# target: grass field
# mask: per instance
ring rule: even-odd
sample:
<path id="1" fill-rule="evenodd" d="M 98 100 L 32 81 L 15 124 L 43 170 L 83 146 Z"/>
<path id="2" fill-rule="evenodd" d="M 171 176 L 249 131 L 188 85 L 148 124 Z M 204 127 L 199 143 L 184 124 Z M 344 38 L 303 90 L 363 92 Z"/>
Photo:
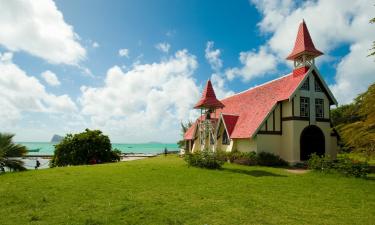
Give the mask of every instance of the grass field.
<path id="1" fill-rule="evenodd" d="M 222 170 L 209 170 L 187 167 L 183 160 L 175 156 L 165 156 L 137 161 L 89 166 L 81 166 L 33 171 L 0 175 L 0 224 L 133 224 L 362 224 L 375 224 L 375 181 L 314 173 L 292 174 L 282 169 L 262 167 L 250 167 L 226 164 Z"/>

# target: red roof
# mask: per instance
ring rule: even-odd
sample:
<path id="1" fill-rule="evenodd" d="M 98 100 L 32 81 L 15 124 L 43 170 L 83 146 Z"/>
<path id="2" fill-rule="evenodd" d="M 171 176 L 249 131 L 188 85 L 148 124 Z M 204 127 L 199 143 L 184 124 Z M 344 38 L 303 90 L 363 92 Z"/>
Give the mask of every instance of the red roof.
<path id="1" fill-rule="evenodd" d="M 231 136 L 232 133 L 234 129 L 237 122 L 239 116 L 237 115 L 231 115 L 223 114 L 222 116 L 229 136 Z"/>
<path id="2" fill-rule="evenodd" d="M 187 130 L 184 135 L 184 139 L 186 140 L 190 140 L 194 139 L 195 130 L 197 122 L 196 120 L 196 122 L 191 125 L 193 126 L 190 126 Z"/>
<path id="3" fill-rule="evenodd" d="M 217 108 L 221 108 L 225 106 L 217 99 L 213 88 L 210 80 L 208 80 L 203 92 L 201 99 L 198 102 L 194 107 L 195 108 L 212 108 L 216 109 Z"/>
<path id="4" fill-rule="evenodd" d="M 307 27 L 304 21 L 299 25 L 299 27 L 298 32 L 293 50 L 287 58 L 289 60 L 293 60 L 302 54 L 305 53 L 315 56 L 319 56 L 324 54 L 323 53 L 315 48 Z"/>
<path id="5" fill-rule="evenodd" d="M 220 101 L 225 105 L 223 109 L 218 109 L 213 117 L 218 118 L 221 112 L 222 113 L 228 130 L 230 138 L 248 138 L 252 137 L 276 104 L 281 101 L 286 100 L 291 96 L 305 77 L 307 73 L 296 76 L 292 73 L 264 84 L 224 99 Z M 196 123 L 185 133 L 185 139 L 193 139 L 193 137 Z M 228 114 L 233 115 L 238 115 L 235 123 L 233 116 L 231 118 Z M 231 131 L 228 129 L 234 129 Z"/>

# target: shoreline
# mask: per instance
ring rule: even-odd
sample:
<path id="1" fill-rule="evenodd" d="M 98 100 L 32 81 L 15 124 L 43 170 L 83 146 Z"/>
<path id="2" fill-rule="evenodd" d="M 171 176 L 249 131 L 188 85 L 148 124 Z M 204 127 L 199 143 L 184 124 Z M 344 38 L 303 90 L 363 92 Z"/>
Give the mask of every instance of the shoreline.
<path id="1" fill-rule="evenodd" d="M 38 169 L 46 169 L 50 168 L 49 165 L 50 160 L 52 159 L 53 155 L 26 155 L 22 157 L 16 157 L 19 159 L 23 161 L 24 165 L 27 170 L 33 170 L 35 169 L 36 161 L 37 159 L 39 161 L 41 165 Z M 149 158 L 159 156 L 157 155 L 162 155 L 165 153 L 123 153 L 120 158 L 120 162 L 124 162 L 137 160 Z M 168 151 L 168 154 L 175 154 L 179 152 L 180 151 Z"/>

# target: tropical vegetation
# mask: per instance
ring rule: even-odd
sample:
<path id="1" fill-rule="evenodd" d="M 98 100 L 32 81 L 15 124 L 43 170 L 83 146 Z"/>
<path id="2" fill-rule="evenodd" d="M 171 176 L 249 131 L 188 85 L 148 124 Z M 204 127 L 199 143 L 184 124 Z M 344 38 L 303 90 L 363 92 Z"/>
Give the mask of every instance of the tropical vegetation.
<path id="1" fill-rule="evenodd" d="M 12 140 L 14 136 L 14 135 L 10 134 L 0 133 L 0 173 L 6 171 L 6 169 L 10 170 L 11 171 L 21 171 L 26 170 L 24 166 L 24 164 L 21 160 L 17 159 L 17 157 L 21 157 L 27 153 L 27 151 L 26 147 L 19 144 L 15 144 Z"/>
<path id="2" fill-rule="evenodd" d="M 356 99 L 355 97 L 354 102 L 349 104 L 340 106 L 332 111 L 332 122 L 339 134 L 340 140 L 340 144 L 345 151 L 363 154 L 368 159 L 375 156 L 375 83 L 369 87 L 367 91 L 361 94 Z"/>
<path id="3" fill-rule="evenodd" d="M 92 164 L 109 162 L 118 161 L 120 160 L 120 152 L 117 150 L 112 150 L 111 142 L 108 136 L 103 134 L 100 130 L 92 130 L 86 129 L 84 132 L 76 134 L 67 134 L 55 147 L 54 154 L 50 166 L 53 167 L 60 166 L 77 165 Z"/>
<path id="4" fill-rule="evenodd" d="M 348 155 L 340 155 L 334 160 L 329 157 L 331 156 L 319 156 L 313 153 L 308 161 L 308 168 L 317 171 L 327 173 L 338 173 L 347 176 L 359 177 L 366 178 L 370 171 L 369 164 L 365 161 L 359 161 L 351 159 Z"/>

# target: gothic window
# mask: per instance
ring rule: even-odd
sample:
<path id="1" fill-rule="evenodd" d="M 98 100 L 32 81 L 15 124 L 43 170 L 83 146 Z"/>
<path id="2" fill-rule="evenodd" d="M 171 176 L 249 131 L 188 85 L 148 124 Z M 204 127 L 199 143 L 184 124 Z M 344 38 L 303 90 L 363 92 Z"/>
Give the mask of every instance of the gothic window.
<path id="1" fill-rule="evenodd" d="M 316 78 L 315 80 L 315 91 L 318 92 L 322 92 L 323 91 L 318 81 L 317 80 Z"/>
<path id="2" fill-rule="evenodd" d="M 315 104 L 316 118 L 324 118 L 324 100 L 322 99 L 317 99 L 319 98 L 315 99 Z"/>
<path id="3" fill-rule="evenodd" d="M 229 145 L 230 143 L 230 141 L 227 133 L 225 129 L 224 129 L 222 137 L 222 144 L 225 145 Z"/>
<path id="4" fill-rule="evenodd" d="M 300 116 L 303 117 L 309 117 L 309 98 L 307 97 L 300 97 Z"/>
<path id="5" fill-rule="evenodd" d="M 301 87 L 301 90 L 309 90 L 309 77 L 307 77 L 307 78 Z"/>

